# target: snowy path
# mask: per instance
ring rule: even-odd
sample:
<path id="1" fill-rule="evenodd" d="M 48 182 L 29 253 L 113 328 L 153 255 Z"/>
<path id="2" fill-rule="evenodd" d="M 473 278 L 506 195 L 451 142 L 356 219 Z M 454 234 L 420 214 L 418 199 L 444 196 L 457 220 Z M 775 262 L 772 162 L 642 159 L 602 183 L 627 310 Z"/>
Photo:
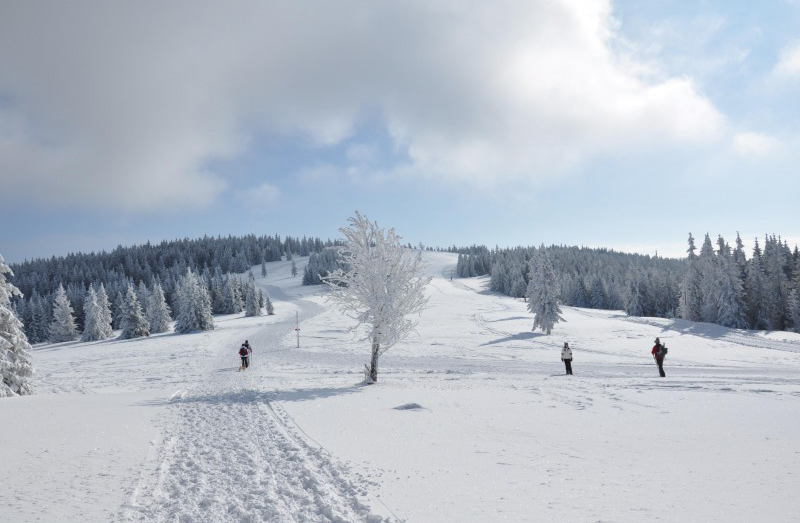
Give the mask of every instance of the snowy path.
<path id="1" fill-rule="evenodd" d="M 120 521 L 175 522 L 184 523 L 204 521 L 223 522 L 380 522 L 383 518 L 370 512 L 363 500 L 367 493 L 359 476 L 346 470 L 301 434 L 287 413 L 275 400 L 276 393 L 265 389 L 265 367 L 268 353 L 286 349 L 279 341 L 295 327 L 288 319 L 252 332 L 249 338 L 254 348 L 254 367 L 242 373 L 236 371 L 229 350 L 217 358 L 219 367 L 192 389 L 177 391 L 169 401 L 169 423 L 165 430 L 167 436 L 155 461 L 150 466 L 119 517 Z M 301 310 L 307 317 L 319 308 L 307 302 Z M 243 340 L 231 339 L 227 346 L 234 347 Z M 285 295 L 273 292 L 273 298 L 290 299 Z"/>

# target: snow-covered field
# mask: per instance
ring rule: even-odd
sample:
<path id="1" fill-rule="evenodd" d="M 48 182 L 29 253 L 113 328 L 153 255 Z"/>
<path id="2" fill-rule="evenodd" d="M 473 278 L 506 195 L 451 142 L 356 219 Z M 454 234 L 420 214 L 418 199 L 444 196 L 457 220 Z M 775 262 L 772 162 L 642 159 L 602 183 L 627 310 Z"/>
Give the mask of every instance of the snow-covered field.
<path id="1" fill-rule="evenodd" d="M 378 385 L 360 386 L 370 347 L 347 330 L 353 323 L 289 273 L 290 262 L 268 263 L 269 277 L 260 280 L 275 301 L 275 317 L 217 316 L 215 331 L 189 335 L 166 334 L 138 340 L 41 345 L 34 348 L 37 395 L 0 400 L 0 463 L 3 471 L 0 498 L 1 521 L 172 522 L 560 522 L 782 522 L 797 521 L 800 503 L 800 335 L 732 330 L 710 325 L 653 318 L 628 318 L 619 312 L 564 308 L 565 320 L 550 336 L 530 332 L 532 321 L 522 301 L 487 292 L 487 279 L 449 279 L 456 258 L 445 253 L 425 253 L 431 273 L 430 305 L 420 318 L 418 334 L 383 355 Z M 656 335 L 667 342 L 666 378 L 660 379 L 649 352 Z M 245 338 L 254 346 L 253 367 L 239 374 L 237 348 Z M 558 356 L 564 340 L 574 348 L 574 376 L 567 377 Z M 295 312 L 300 314 L 301 348 L 295 348 Z"/>

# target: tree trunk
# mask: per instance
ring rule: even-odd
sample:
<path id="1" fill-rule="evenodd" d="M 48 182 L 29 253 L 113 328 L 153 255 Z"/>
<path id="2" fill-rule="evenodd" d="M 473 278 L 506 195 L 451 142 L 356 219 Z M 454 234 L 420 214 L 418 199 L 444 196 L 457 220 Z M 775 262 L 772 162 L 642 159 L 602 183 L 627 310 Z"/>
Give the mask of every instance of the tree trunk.
<path id="1" fill-rule="evenodd" d="M 378 361 L 379 353 L 378 354 L 379 346 L 379 341 L 375 338 L 373 338 L 372 349 L 371 363 L 370 370 L 370 378 L 373 382 L 377 382 L 378 365 Z"/>

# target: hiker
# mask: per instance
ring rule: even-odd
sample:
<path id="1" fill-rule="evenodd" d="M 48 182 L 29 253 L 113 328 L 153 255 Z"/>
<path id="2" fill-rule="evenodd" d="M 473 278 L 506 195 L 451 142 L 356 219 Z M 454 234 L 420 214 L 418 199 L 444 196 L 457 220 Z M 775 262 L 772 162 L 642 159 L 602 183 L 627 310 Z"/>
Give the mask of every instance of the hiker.
<path id="1" fill-rule="evenodd" d="M 566 371 L 566 375 L 573 375 L 571 364 L 572 360 L 572 352 L 567 342 L 565 342 L 561 352 L 561 360 L 565 363 Z"/>
<path id="2" fill-rule="evenodd" d="M 651 353 L 656 362 L 658 366 L 660 377 L 665 377 L 665 373 L 663 367 L 664 359 L 668 351 L 665 345 L 661 342 L 659 338 L 656 338 L 654 347 L 652 348 Z"/>
<path id="3" fill-rule="evenodd" d="M 249 367 L 249 361 L 250 349 L 248 348 L 248 344 L 244 343 L 246 344 L 242 344 L 239 350 L 239 354 L 241 358 L 241 362 L 240 371 L 245 370 Z"/>

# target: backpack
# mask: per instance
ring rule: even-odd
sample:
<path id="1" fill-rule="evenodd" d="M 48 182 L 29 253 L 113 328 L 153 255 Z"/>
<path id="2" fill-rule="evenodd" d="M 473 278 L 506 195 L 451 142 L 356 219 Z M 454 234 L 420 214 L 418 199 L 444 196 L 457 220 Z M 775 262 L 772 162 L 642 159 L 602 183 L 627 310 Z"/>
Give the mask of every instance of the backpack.
<path id="1" fill-rule="evenodd" d="M 668 351 L 668 349 L 665 344 L 661 344 L 659 348 L 658 353 L 662 357 L 667 355 Z"/>
<path id="2" fill-rule="evenodd" d="M 239 352 L 240 356 L 244 357 L 248 355 L 248 352 L 246 347 L 242 346 Z"/>

